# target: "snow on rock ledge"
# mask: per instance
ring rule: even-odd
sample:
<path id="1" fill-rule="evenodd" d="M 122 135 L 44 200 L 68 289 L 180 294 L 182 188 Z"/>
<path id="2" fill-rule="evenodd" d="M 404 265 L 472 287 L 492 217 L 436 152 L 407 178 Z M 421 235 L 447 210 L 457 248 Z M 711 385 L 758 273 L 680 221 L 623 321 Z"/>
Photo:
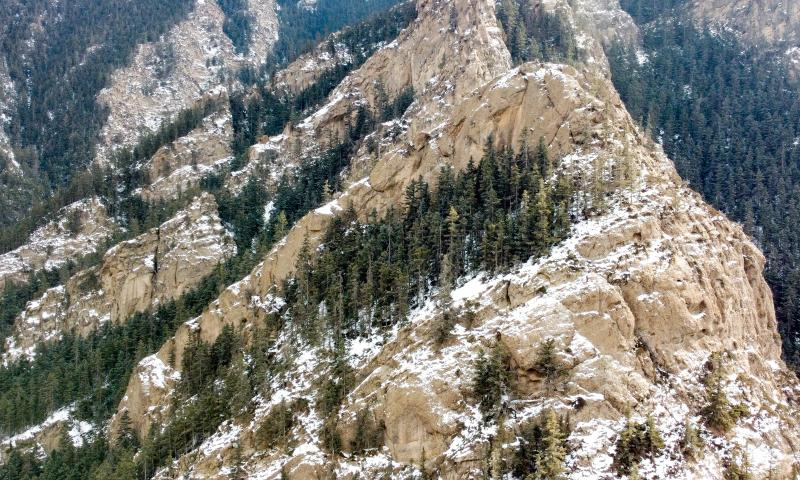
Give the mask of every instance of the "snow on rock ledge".
<path id="1" fill-rule="evenodd" d="M 10 252 L 0 255 L 0 289 L 9 281 L 25 281 L 29 272 L 60 267 L 69 261 L 94 252 L 118 229 L 113 220 L 108 217 L 105 207 L 99 198 L 95 197 L 76 202 L 61 209 L 55 216 L 56 220 L 52 220 L 32 233 L 27 243 Z"/>
<path id="2" fill-rule="evenodd" d="M 133 239 L 120 243 L 107 251 L 100 265 L 78 273 L 64 285 L 48 289 L 43 296 L 30 302 L 16 320 L 12 335 L 6 341 L 5 362 L 24 356 L 32 356 L 36 345 L 40 342 L 57 339 L 63 331 L 72 330 L 85 335 L 107 321 L 119 322 L 124 321 L 135 312 L 143 312 L 163 301 L 177 298 L 196 285 L 222 262 L 235 254 L 236 249 L 232 234 L 222 226 L 213 196 L 205 193 L 196 198 L 187 208 L 159 226 Z"/>

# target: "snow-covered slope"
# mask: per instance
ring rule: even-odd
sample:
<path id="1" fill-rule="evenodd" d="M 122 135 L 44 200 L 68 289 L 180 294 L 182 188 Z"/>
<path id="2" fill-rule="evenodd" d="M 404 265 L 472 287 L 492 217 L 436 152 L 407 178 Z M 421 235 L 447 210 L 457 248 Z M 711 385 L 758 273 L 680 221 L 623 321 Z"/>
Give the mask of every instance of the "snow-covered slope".
<path id="1" fill-rule="evenodd" d="M 25 281 L 28 273 L 40 270 L 57 268 L 69 261 L 94 252 L 117 230 L 114 220 L 108 217 L 105 207 L 98 197 L 75 202 L 65 207 L 55 214 L 55 218 L 32 233 L 25 244 L 10 252 L 0 255 L 0 288 L 8 281 Z"/>

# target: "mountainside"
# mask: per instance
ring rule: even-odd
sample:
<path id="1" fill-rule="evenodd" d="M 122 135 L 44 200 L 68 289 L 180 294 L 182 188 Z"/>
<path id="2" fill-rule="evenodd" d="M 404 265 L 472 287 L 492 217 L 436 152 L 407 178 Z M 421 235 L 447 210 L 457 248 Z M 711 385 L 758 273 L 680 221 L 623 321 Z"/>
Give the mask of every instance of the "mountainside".
<path id="1" fill-rule="evenodd" d="M 302 38 L 301 28 L 281 36 L 286 20 L 308 11 L 307 26 L 330 12 L 325 2 L 246 2 L 248 35 L 232 34 L 234 3 L 200 1 L 157 40 L 138 44 L 125 66 L 116 69 L 96 98 L 108 109 L 90 169 L 48 205 L 49 223 L 7 242 L 17 247 L 0 257 L 3 357 L 0 373 L 0 478 L 185 479 L 397 479 L 798 478 L 800 382 L 781 356 L 783 343 L 764 266 L 774 259 L 768 238 L 754 233 L 764 216 L 741 227 L 706 202 L 705 198 L 740 216 L 710 187 L 706 151 L 678 147 L 672 132 L 665 121 L 706 77 L 671 96 L 650 70 L 690 51 L 659 40 L 665 31 L 642 20 L 651 13 L 614 0 L 424 0 L 400 5 L 341 30 L 302 52 L 287 39 Z M 710 57 L 722 54 L 723 34 L 708 37 Z M 696 2 L 668 14 L 705 11 Z M 675 66 L 670 80 L 680 82 L 686 73 Z M 686 129 L 706 125 L 693 116 Z M 665 152 L 675 156 L 684 181 Z M 767 246 L 767 258 L 750 237 Z"/>
<path id="2" fill-rule="evenodd" d="M 766 276 L 773 291 L 786 358 L 792 365 L 798 365 L 798 314 L 796 296 L 798 285 L 796 219 L 800 212 L 795 201 L 799 177 L 796 170 L 800 132 L 797 113 L 800 103 L 800 94 L 791 62 L 785 62 L 783 52 L 794 41 L 792 35 L 776 36 L 766 44 L 743 34 L 738 28 L 727 28 L 725 24 L 767 18 L 758 13 L 767 3 L 754 1 L 752 7 L 734 11 L 723 9 L 707 23 L 695 22 L 695 10 L 678 8 L 656 12 L 649 10 L 650 2 L 628 1 L 626 6 L 642 25 L 642 44 L 636 48 L 614 45 L 609 50 L 613 80 L 628 108 L 675 162 L 679 173 L 712 204 L 742 224 L 768 258 Z M 776 30 L 787 31 L 798 22 L 790 15 L 770 23 Z M 770 11 L 791 13 L 793 6 L 780 5 Z M 658 13 L 659 21 L 651 20 Z"/>

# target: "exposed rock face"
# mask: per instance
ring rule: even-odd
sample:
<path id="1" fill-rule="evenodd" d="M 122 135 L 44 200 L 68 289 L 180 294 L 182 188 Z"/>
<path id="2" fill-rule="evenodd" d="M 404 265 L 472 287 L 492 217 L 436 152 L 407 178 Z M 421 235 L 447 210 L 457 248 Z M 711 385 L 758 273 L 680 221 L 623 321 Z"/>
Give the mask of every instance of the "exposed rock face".
<path id="1" fill-rule="evenodd" d="M 181 193 L 197 185 L 201 178 L 230 162 L 232 155 L 230 146 L 233 135 L 230 112 L 225 100 L 224 107 L 205 118 L 200 126 L 188 134 L 159 149 L 147 163 L 145 167 L 149 173 L 150 184 L 141 191 L 142 198 L 150 201 L 176 198 Z"/>
<path id="2" fill-rule="evenodd" d="M 510 274 L 470 278 L 452 293 L 459 310 L 475 309 L 475 321 L 457 326 L 451 339 L 441 348 L 434 346 L 432 330 L 438 312 L 433 300 L 412 313 L 408 326 L 349 346 L 357 382 L 339 416 L 339 429 L 346 450 L 355 430 L 355 413 L 365 408 L 385 426 L 386 448 L 366 455 L 334 459 L 323 452 L 319 438 L 322 420 L 314 407 L 318 386 L 326 376 L 322 351 L 295 345 L 283 335 L 274 347 L 292 361 L 287 372 L 270 379 L 271 398 L 260 398 L 253 418 L 228 420 L 202 446 L 178 459 L 169 474 L 195 479 L 220 477 L 240 458 L 250 478 L 279 479 L 283 470 L 290 479 L 313 478 L 334 470 L 339 478 L 376 478 L 389 471 L 396 478 L 409 478 L 422 457 L 446 479 L 480 478 L 495 428 L 483 424 L 470 385 L 474 359 L 497 339 L 510 351 L 514 379 L 506 430 L 513 431 L 548 407 L 572 416 L 567 476 L 574 479 L 611 478 L 611 451 L 628 412 L 637 420 L 653 414 L 668 443 L 665 452 L 639 469 L 646 478 L 722 479 L 723 463 L 735 448 L 746 451 L 757 474 L 790 474 L 800 447 L 796 418 L 799 383 L 782 362 L 771 297 L 762 275 L 764 259 L 743 232 L 683 185 L 664 153 L 638 132 L 606 76 L 600 44 L 609 37 L 602 21 L 588 30 L 585 4 L 559 3 L 579 31 L 588 63 L 573 67 L 530 63 L 512 69 L 489 0 L 419 1 L 419 19 L 392 44 L 380 50 L 331 94 L 328 104 L 291 130 L 252 149 L 251 163 L 269 150 L 272 169 L 291 165 L 293 148 L 313 152 L 327 132 L 338 132 L 355 102 L 373 103 L 378 78 L 391 93 L 413 84 L 418 98 L 394 130 L 379 130 L 380 153 L 358 152 L 349 173 L 350 187 L 330 203 L 305 216 L 247 278 L 225 290 L 204 314 L 181 327 L 162 349 L 137 367 L 119 411 L 127 410 L 141 435 L 169 418 L 169 406 L 190 332 L 212 342 L 226 324 L 245 329 L 259 322 L 279 303 L 274 286 L 293 271 L 295 257 L 306 237 L 315 246 L 333 214 L 351 204 L 362 217 L 400 203 L 405 186 L 418 176 L 431 181 L 444 163 L 459 168 L 482 155 L 487 138 L 512 146 L 541 137 L 561 157 L 560 172 L 581 179 L 587 192 L 604 181 L 610 171 L 626 164 L 635 175 L 625 184 L 612 187 L 602 214 L 575 224 L 571 237 L 538 263 L 527 263 Z M 726 437 L 705 432 L 706 458 L 698 464 L 683 460 L 678 447 L 686 421 L 699 425 L 706 362 L 713 352 L 725 353 L 726 389 L 734 400 L 746 403 L 752 412 Z M 290 435 L 291 452 L 258 449 L 254 437 L 259 424 L 282 399 L 307 398 L 311 408 L 300 415 Z M 553 337 L 570 374 L 553 390 L 548 389 L 533 367 L 539 345 Z M 609 19 L 627 24 L 624 14 L 609 12 Z"/>
<path id="3" fill-rule="evenodd" d="M 124 321 L 135 312 L 142 312 L 161 302 L 177 298 L 196 285 L 222 262 L 235 254 L 235 244 L 231 234 L 224 229 L 218 216 L 214 199 L 210 194 L 203 194 L 194 200 L 190 206 L 160 226 L 133 239 L 119 244 L 106 252 L 101 265 L 82 272 L 70 279 L 65 285 L 51 288 L 40 298 L 30 302 L 15 323 L 13 334 L 6 341 L 5 361 L 12 360 L 24 355 L 32 355 L 37 344 L 57 338 L 66 330 L 85 335 L 107 321 L 117 322 Z"/>
<path id="4" fill-rule="evenodd" d="M 56 268 L 69 261 L 94 252 L 112 235 L 117 228 L 113 220 L 108 217 L 104 206 L 98 197 L 73 203 L 59 211 L 53 220 L 36 230 L 30 237 L 27 243 L 8 253 L 0 255 L 0 289 L 9 281 L 25 281 L 28 272 Z"/>
<path id="5" fill-rule="evenodd" d="M 741 35 L 747 40 L 756 44 L 767 45 L 786 43 L 795 47 L 800 40 L 800 6 L 795 2 L 788 2 L 780 0 L 695 0 L 690 3 L 689 8 L 698 18 L 724 26 Z"/>
<path id="6" fill-rule="evenodd" d="M 82 445 L 88 435 L 92 433 L 92 427 L 89 423 L 75 419 L 72 415 L 72 408 L 65 408 L 57 411 L 40 424 L 12 437 L 0 441 L 0 460 L 13 449 L 26 449 L 37 455 L 48 454 L 59 447 L 64 434 L 68 437 L 75 447 Z"/>
<path id="7" fill-rule="evenodd" d="M 129 65 L 115 72 L 108 87 L 99 93 L 99 101 L 108 106 L 110 114 L 102 132 L 97 158 L 104 161 L 114 149 L 133 145 L 142 134 L 156 131 L 161 124 L 205 95 L 217 95 L 235 80 L 235 74 L 242 65 L 260 66 L 277 38 L 278 24 L 273 0 L 251 0 L 249 4 L 253 27 L 248 57 L 236 54 L 232 43 L 223 31 L 224 15 L 216 1 L 198 0 L 188 18 L 177 25 L 160 41 L 140 45 Z"/>

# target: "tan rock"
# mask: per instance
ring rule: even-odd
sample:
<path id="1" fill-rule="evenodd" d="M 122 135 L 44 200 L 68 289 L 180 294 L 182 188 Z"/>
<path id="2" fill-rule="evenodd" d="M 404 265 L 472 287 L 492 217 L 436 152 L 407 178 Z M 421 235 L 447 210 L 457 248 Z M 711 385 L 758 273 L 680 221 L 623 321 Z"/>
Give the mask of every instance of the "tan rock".
<path id="1" fill-rule="evenodd" d="M 195 286 L 221 263 L 235 254 L 236 247 L 231 234 L 221 225 L 213 196 L 204 193 L 196 198 L 188 207 L 163 224 L 133 239 L 120 243 L 106 252 L 100 265 L 81 272 L 62 285 L 47 290 L 42 297 L 30 302 L 16 320 L 12 334 L 6 341 L 5 361 L 12 360 L 24 355 L 30 356 L 38 343 L 59 338 L 64 331 L 72 331 L 85 335 L 104 323 L 125 321 L 133 313 L 146 311 L 161 302 L 176 299 Z"/>
<path id="2" fill-rule="evenodd" d="M 99 198 L 95 197 L 73 203 L 58 211 L 53 219 L 33 232 L 25 244 L 10 252 L 0 255 L 0 289 L 9 281 L 22 282 L 27 280 L 27 273 L 45 269 L 54 269 L 70 261 L 74 261 L 81 257 L 95 252 L 118 229 L 113 220 L 108 217 L 105 206 Z"/>

